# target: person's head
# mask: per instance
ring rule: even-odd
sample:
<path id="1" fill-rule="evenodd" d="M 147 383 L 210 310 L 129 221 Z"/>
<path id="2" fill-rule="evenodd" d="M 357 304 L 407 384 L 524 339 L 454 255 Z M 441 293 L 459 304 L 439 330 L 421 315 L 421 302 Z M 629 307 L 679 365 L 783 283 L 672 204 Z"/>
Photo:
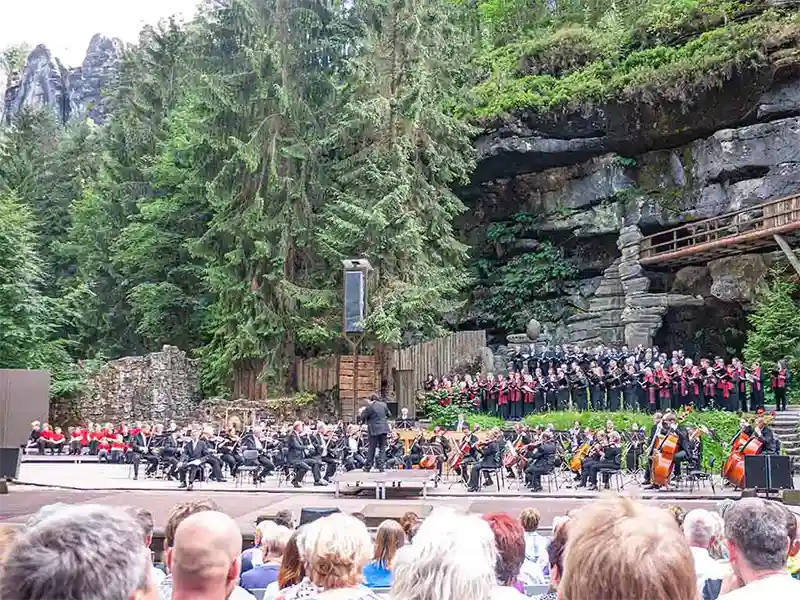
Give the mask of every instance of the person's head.
<path id="1" fill-rule="evenodd" d="M 536 532 L 540 523 L 540 514 L 538 510 L 534 508 L 525 508 L 520 514 L 520 522 L 524 531 L 527 532 Z"/>
<path id="2" fill-rule="evenodd" d="M 141 528 L 142 534 L 142 539 L 145 547 L 149 548 L 152 541 L 152 537 L 154 529 L 154 521 L 152 513 L 151 513 L 145 509 L 137 508 L 130 508 L 128 511 L 130 515 L 134 518 Z"/>
<path id="3" fill-rule="evenodd" d="M 293 426 L 293 431 L 298 434 L 302 433 L 304 426 L 303 422 L 298 420 L 297 422 L 296 420 Z"/>
<path id="4" fill-rule="evenodd" d="M 275 562 L 280 563 L 287 544 L 292 534 L 292 530 L 286 527 L 279 525 L 273 523 L 274 527 L 270 528 L 261 538 L 260 546 L 262 553 L 263 563 Z"/>
<path id="5" fill-rule="evenodd" d="M 800 515 L 793 513 L 788 507 L 784 507 L 787 514 L 787 525 L 788 535 L 790 543 L 788 553 L 788 557 L 793 557 L 800 553 Z"/>
<path id="6" fill-rule="evenodd" d="M 704 509 L 695 509 L 688 512 L 685 516 L 683 522 L 683 531 L 690 546 L 707 549 L 711 547 L 715 540 L 715 536 L 716 522 L 711 512 Z"/>
<path id="7" fill-rule="evenodd" d="M 200 439 L 201 431 L 200 427 L 193 427 L 191 430 L 190 435 L 192 442 L 196 442 Z"/>
<path id="8" fill-rule="evenodd" d="M 372 556 L 372 541 L 366 526 L 359 520 L 344 513 L 336 513 L 315 521 L 306 526 L 301 553 L 305 562 L 309 577 L 314 584 L 327 590 L 357 586 L 362 582 L 362 569 Z"/>
<path id="9" fill-rule="evenodd" d="M 755 579 L 762 573 L 782 569 L 785 563 L 789 548 L 787 520 L 783 507 L 775 503 L 758 498 L 745 498 L 735 503 L 725 514 L 725 534 L 729 551 L 729 560 L 734 573 L 746 584 Z"/>
<path id="10" fill-rule="evenodd" d="M 242 538 L 239 528 L 231 517 L 221 512 L 206 510 L 190 515 L 177 526 L 173 543 L 166 551 L 166 563 L 172 575 L 173 587 L 173 598 L 227 598 L 237 585 L 241 571 L 241 553 Z"/>
<path id="11" fill-rule="evenodd" d="M 653 420 L 654 424 L 656 424 L 660 423 L 663 418 L 663 413 L 659 412 L 655 412 L 653 416 Z"/>
<path id="12" fill-rule="evenodd" d="M 291 530 L 294 529 L 294 516 L 291 510 L 287 509 L 283 509 L 278 511 L 272 520 L 277 524 L 285 527 Z"/>
<path id="13" fill-rule="evenodd" d="M 408 416 L 409 412 L 407 407 L 403 407 L 401 410 L 401 418 L 404 420 L 408 419 Z"/>
<path id="14" fill-rule="evenodd" d="M 142 545 L 142 533 L 139 524 L 124 511 L 101 505 L 75 505 L 63 509 L 24 531 L 15 542 L 0 573 L 0 597 L 16 600 L 53 600 L 79 598 L 86 600 L 156 600 L 157 592 L 153 582 L 149 552 Z"/>
<path id="15" fill-rule="evenodd" d="M 294 531 L 288 540 L 283 553 L 278 578 L 278 585 L 280 590 L 290 586 L 295 585 L 301 581 L 305 575 L 305 567 L 298 548 L 298 539 L 301 534 L 299 529 Z"/>
<path id="16" fill-rule="evenodd" d="M 494 545 L 494 537 L 488 523 L 474 515 L 460 515 L 451 510 L 442 508 L 436 510 L 422 522 L 412 544 L 401 548 L 396 557 L 393 570 L 394 578 L 391 593 L 392 600 L 463 600 L 467 598 L 481 600 L 488 599 L 496 583 L 494 568 L 497 552 Z"/>
<path id="17" fill-rule="evenodd" d="M 418 514 L 412 511 L 407 511 L 409 512 L 404 513 L 399 522 L 402 528 L 410 541 L 412 533 L 419 523 L 420 521 Z"/>
<path id="18" fill-rule="evenodd" d="M 5 561 L 6 557 L 10 551 L 16 539 L 23 531 L 21 528 L 13 527 L 9 525 L 0 525 L 0 570 L 2 569 L 2 565 Z"/>
<path id="19" fill-rule="evenodd" d="M 525 546 L 524 531 L 520 523 L 504 513 L 483 514 L 483 519 L 488 522 L 493 532 L 498 553 L 496 565 L 496 574 L 499 584 L 508 585 L 516 580 L 525 557 Z"/>
<path id="20" fill-rule="evenodd" d="M 569 520 L 560 526 L 555 532 L 547 548 L 552 587 L 557 589 L 563 575 L 564 569 L 564 553 L 567 543 L 569 528 Z"/>
<path id="21" fill-rule="evenodd" d="M 385 520 L 379 526 L 376 534 L 374 547 L 373 560 L 379 563 L 387 569 L 391 569 L 393 565 L 395 556 L 397 552 L 405 543 L 406 533 L 400 523 L 394 520 Z"/>
<path id="22" fill-rule="evenodd" d="M 569 524 L 569 532 L 559 593 L 561 600 L 582 600 L 596 596 L 597 590 L 603 590 L 603 597 L 612 600 L 684 600 L 697 597 L 695 569 L 693 557 L 681 532 L 667 512 L 638 503 L 628 498 L 606 497 L 583 508 Z"/>
<path id="23" fill-rule="evenodd" d="M 173 545 L 177 528 L 186 518 L 197 513 L 205 511 L 218 511 L 217 504 L 210 500 L 201 500 L 192 502 L 184 502 L 174 505 L 170 511 L 164 533 L 164 546 L 168 547 Z"/>
<path id="24" fill-rule="evenodd" d="M 672 515 L 676 523 L 679 527 L 683 526 L 685 515 L 685 511 L 680 506 L 672 505 L 667 508 L 668 512 Z"/>

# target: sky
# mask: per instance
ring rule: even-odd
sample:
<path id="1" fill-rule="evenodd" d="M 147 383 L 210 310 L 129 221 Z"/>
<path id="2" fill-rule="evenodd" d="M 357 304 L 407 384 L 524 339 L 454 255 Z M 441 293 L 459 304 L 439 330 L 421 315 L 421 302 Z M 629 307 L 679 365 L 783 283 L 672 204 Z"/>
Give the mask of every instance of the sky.
<path id="1" fill-rule="evenodd" d="M 44 43 L 67 67 L 73 67 L 81 64 L 90 40 L 94 34 L 101 33 L 109 37 L 118 37 L 127 42 L 137 42 L 139 32 L 144 24 L 154 24 L 160 19 L 175 14 L 191 17 L 200 0 L 0 0 L 0 49 L 12 44 L 27 43 L 33 46 Z"/>

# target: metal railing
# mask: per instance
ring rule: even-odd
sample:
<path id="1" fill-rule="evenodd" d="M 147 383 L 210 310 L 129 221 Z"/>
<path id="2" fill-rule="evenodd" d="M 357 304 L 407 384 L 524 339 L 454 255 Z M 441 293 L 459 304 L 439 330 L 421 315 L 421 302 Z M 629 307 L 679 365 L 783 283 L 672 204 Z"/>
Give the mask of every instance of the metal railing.
<path id="1" fill-rule="evenodd" d="M 757 240 L 761 241 L 776 234 L 783 234 L 800 230 L 800 193 L 704 220 L 692 222 L 661 232 L 643 238 L 640 247 L 640 264 L 652 264 L 714 250 L 725 246 L 741 244 L 745 246 Z"/>

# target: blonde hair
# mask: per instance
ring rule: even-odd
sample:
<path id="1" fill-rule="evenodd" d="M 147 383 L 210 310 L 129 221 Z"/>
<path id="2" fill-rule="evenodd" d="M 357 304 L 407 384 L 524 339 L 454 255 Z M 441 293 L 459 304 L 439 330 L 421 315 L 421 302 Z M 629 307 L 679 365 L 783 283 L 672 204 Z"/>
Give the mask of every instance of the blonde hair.
<path id="1" fill-rule="evenodd" d="M 697 598 L 696 578 L 693 557 L 686 541 L 671 515 L 663 510 L 646 506 L 627 498 L 608 496 L 584 508 L 571 523 L 564 561 L 564 573 L 559 588 L 560 600 L 584 600 L 591 597 L 606 600 L 684 600 Z"/>
<path id="2" fill-rule="evenodd" d="M 520 515 L 520 522 L 523 528 L 527 532 L 534 532 L 538 529 L 541 517 L 539 511 L 534 508 L 525 508 Z"/>
<path id="3" fill-rule="evenodd" d="M 373 560 L 379 563 L 387 569 L 391 569 L 396 553 L 404 544 L 406 535 L 404 529 L 397 521 L 391 520 L 384 520 L 380 525 L 377 531 L 375 539 L 375 548 L 373 556 Z"/>
<path id="4" fill-rule="evenodd" d="M 314 584 L 326 590 L 357 586 L 362 580 L 362 570 L 372 556 L 372 541 L 366 526 L 356 518 L 341 512 L 313 521 L 305 532 L 303 547 L 309 577 Z"/>

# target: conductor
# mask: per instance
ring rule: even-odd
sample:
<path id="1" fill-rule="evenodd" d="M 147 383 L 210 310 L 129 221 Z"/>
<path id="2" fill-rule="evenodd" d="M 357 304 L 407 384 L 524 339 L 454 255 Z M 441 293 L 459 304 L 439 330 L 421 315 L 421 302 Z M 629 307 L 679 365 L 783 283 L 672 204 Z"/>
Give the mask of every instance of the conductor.
<path id="1" fill-rule="evenodd" d="M 388 423 L 390 415 L 387 405 L 377 397 L 374 393 L 368 400 L 368 405 L 359 411 L 359 422 L 367 425 L 369 438 L 369 445 L 368 452 L 364 466 L 364 471 L 369 472 L 374 462 L 379 472 L 383 472 L 386 455 L 387 437 L 390 430 Z M 376 447 L 378 451 L 378 457 L 375 459 Z"/>

